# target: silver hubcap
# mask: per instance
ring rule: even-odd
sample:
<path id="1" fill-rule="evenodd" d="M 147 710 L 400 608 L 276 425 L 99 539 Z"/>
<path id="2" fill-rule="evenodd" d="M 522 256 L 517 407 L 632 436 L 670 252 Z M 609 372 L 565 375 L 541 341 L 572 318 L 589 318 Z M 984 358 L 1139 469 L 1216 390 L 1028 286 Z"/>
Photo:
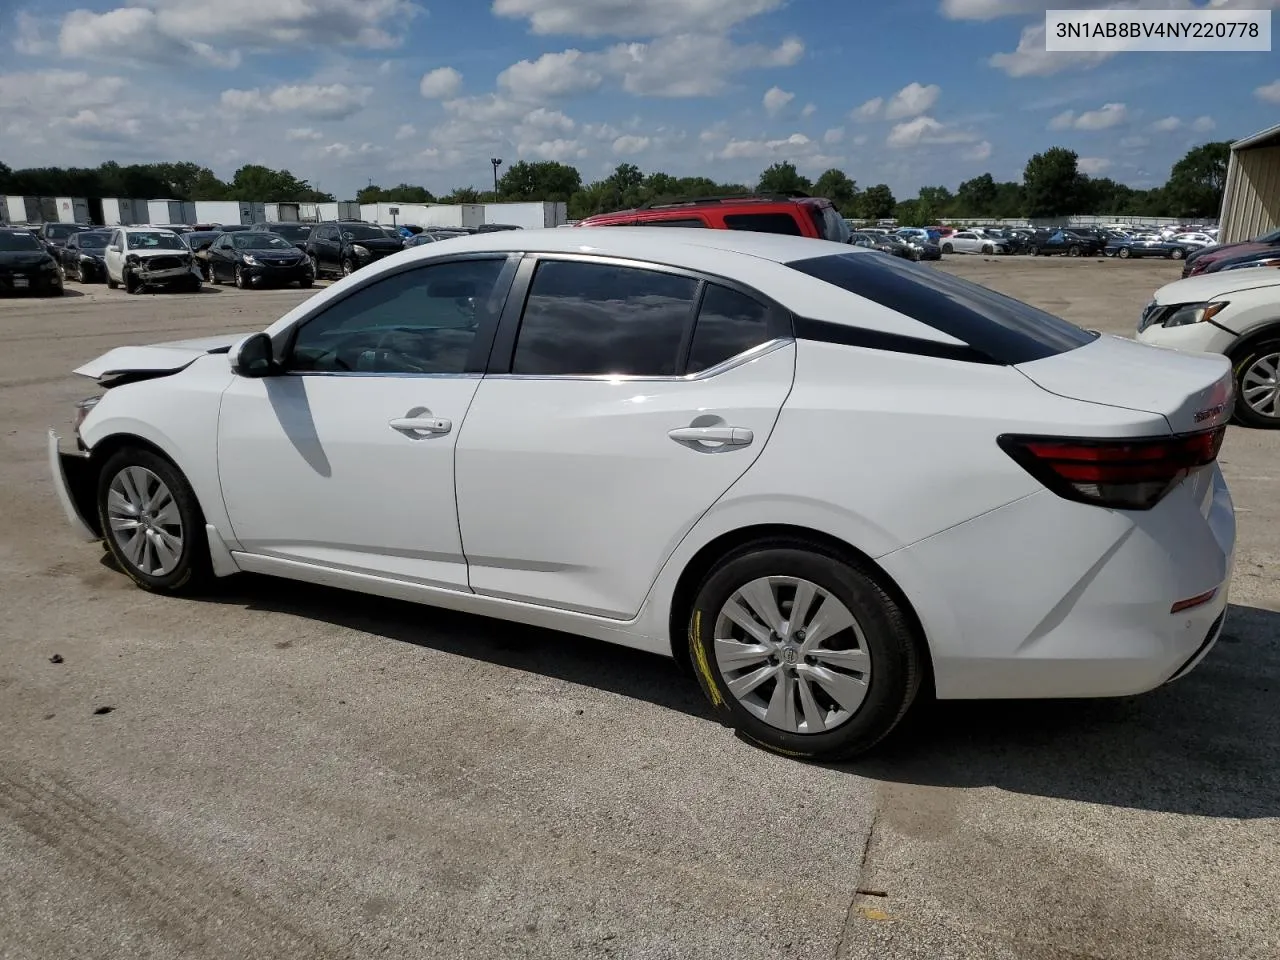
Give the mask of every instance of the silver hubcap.
<path id="1" fill-rule="evenodd" d="M 183 548 L 183 528 L 178 507 L 169 489 L 156 474 L 143 467 L 134 466 L 123 469 L 115 476 L 108 489 L 107 513 L 112 536 L 122 555 L 140 572 L 157 577 L 165 576 L 177 567 Z"/>
<path id="2" fill-rule="evenodd" d="M 810 581 L 791 577 L 766 577 L 747 583 L 732 595 L 718 615 L 714 633 L 715 656 L 722 675 L 731 692 L 748 712 L 772 726 L 789 733 L 815 734 L 833 730 L 851 718 L 861 706 L 870 684 L 871 660 L 864 634 L 854 615 L 837 598 Z"/>
<path id="3" fill-rule="evenodd" d="M 1243 375 L 1241 383 L 1241 393 L 1248 406 L 1257 414 L 1270 418 L 1280 418 L 1280 353 L 1273 353 L 1256 359 Z"/>

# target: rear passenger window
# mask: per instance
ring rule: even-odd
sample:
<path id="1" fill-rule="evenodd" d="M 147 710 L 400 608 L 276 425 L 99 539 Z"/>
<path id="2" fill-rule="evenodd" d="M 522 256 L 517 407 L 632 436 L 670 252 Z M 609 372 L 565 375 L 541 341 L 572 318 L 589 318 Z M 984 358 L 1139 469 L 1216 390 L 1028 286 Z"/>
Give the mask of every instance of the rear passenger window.
<path id="1" fill-rule="evenodd" d="M 692 279 L 649 270 L 581 262 L 545 261 L 538 266 L 530 288 L 514 352 L 511 373 L 528 376 L 594 376 L 598 375 L 675 376 L 684 336 L 692 315 L 697 283 Z"/>
<path id="2" fill-rule="evenodd" d="M 737 230 L 801 236 L 802 232 L 795 218 L 789 214 L 775 213 L 757 213 L 755 214 L 731 214 L 724 217 L 726 227 L 731 230 Z"/>
<path id="3" fill-rule="evenodd" d="M 767 308 L 754 299 L 717 285 L 708 285 L 697 320 L 686 372 L 696 373 L 719 364 L 770 340 Z"/>
<path id="4" fill-rule="evenodd" d="M 706 228 L 706 223 L 700 219 L 694 218 L 687 219 L 656 220 L 642 221 L 638 221 L 636 225 L 650 227 L 673 227 L 696 228 Z"/>

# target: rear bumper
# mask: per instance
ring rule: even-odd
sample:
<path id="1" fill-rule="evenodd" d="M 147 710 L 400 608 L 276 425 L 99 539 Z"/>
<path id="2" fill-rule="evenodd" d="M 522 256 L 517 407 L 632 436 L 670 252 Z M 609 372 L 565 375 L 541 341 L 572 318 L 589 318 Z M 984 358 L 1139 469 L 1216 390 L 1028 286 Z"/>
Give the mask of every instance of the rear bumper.
<path id="1" fill-rule="evenodd" d="M 312 275 L 309 263 L 305 262 L 299 265 L 286 267 L 261 266 L 255 267 L 242 267 L 242 273 L 252 283 L 256 285 L 286 284 L 311 279 Z"/>
<path id="2" fill-rule="evenodd" d="M 1045 490 L 879 559 L 916 606 L 930 644 L 938 696 L 943 699 L 1063 698 L 1126 696 L 1149 691 L 1189 672 L 1211 651 L 1225 620 L 1236 537 L 1234 510 L 1220 470 L 1215 465 L 1186 480 L 1151 512 L 1112 511 L 1069 502 Z M 1211 598 L 1187 610 L 1172 612 L 1174 604 L 1212 592 Z"/>
<path id="3" fill-rule="evenodd" d="M 28 272 L 15 272 L 0 276 L 0 294 L 50 294 L 60 292 L 63 286 L 60 274 L 56 272 L 32 270 Z"/>
<path id="4" fill-rule="evenodd" d="M 59 436 L 50 429 L 47 435 L 47 457 L 56 497 L 68 522 L 76 533 L 86 541 L 97 541 L 100 536 L 92 519 L 94 515 L 95 483 L 96 478 L 87 455 L 62 452 Z"/>

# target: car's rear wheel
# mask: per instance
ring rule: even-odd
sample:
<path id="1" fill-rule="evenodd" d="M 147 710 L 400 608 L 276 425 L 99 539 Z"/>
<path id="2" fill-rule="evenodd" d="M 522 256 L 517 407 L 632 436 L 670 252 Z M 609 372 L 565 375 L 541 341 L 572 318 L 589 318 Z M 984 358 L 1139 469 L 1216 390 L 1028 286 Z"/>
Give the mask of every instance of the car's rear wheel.
<path id="1" fill-rule="evenodd" d="M 1242 424 L 1256 428 L 1280 429 L 1280 340 L 1272 340 L 1251 346 L 1235 365 L 1237 399 L 1235 411 L 1236 419 Z"/>
<path id="2" fill-rule="evenodd" d="M 152 451 L 140 448 L 123 448 L 110 457 L 100 474 L 98 489 L 99 517 L 107 548 L 118 565 L 138 585 L 150 591 L 172 593 L 190 592 L 206 585 L 212 574 L 203 514 L 188 482 L 173 464 Z"/>
<path id="3" fill-rule="evenodd" d="M 1035 257 L 1040 255 L 1040 251 L 1039 247 L 1035 245 L 1031 245 L 1028 249 L 1028 255 Z"/>
<path id="4" fill-rule="evenodd" d="M 906 610 L 868 573 L 814 546 L 798 542 L 778 541 L 751 545 L 727 557 L 712 570 L 699 589 L 690 618 L 690 650 L 698 679 L 719 716 L 747 739 L 767 749 L 795 757 L 817 760 L 849 757 L 870 749 L 897 725 L 916 696 L 922 677 L 922 658 Z"/>
<path id="5" fill-rule="evenodd" d="M 1077 245 L 1073 244 L 1068 247 L 1068 257 L 1079 257 L 1081 253 L 1081 248 Z"/>
<path id="6" fill-rule="evenodd" d="M 994 245 L 985 245 L 982 249 L 982 253 L 985 255 L 994 255 L 996 251 Z"/>
<path id="7" fill-rule="evenodd" d="M 1181 248 L 1174 248 L 1170 253 L 1170 258 L 1176 261 L 1184 259 L 1185 253 Z"/>
<path id="8" fill-rule="evenodd" d="M 1126 247 L 1121 247 L 1117 254 L 1120 258 L 1125 259 L 1129 258 L 1131 254 L 1129 249 Z"/>
<path id="9" fill-rule="evenodd" d="M 313 278 L 318 280 L 321 276 L 320 265 L 317 257 L 313 255 L 309 257 L 311 265 Z"/>

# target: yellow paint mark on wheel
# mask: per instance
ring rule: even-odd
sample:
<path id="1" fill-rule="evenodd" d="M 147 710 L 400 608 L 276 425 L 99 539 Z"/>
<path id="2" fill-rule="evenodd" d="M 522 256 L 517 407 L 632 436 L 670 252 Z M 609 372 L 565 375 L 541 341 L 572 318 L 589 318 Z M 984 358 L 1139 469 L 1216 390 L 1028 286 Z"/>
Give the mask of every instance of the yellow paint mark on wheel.
<path id="1" fill-rule="evenodd" d="M 701 610 L 695 610 L 690 629 L 690 643 L 694 653 L 695 664 L 702 676 L 713 706 L 718 707 L 722 706 L 724 701 L 717 684 L 715 676 L 711 668 L 705 651 L 701 643 Z"/>

